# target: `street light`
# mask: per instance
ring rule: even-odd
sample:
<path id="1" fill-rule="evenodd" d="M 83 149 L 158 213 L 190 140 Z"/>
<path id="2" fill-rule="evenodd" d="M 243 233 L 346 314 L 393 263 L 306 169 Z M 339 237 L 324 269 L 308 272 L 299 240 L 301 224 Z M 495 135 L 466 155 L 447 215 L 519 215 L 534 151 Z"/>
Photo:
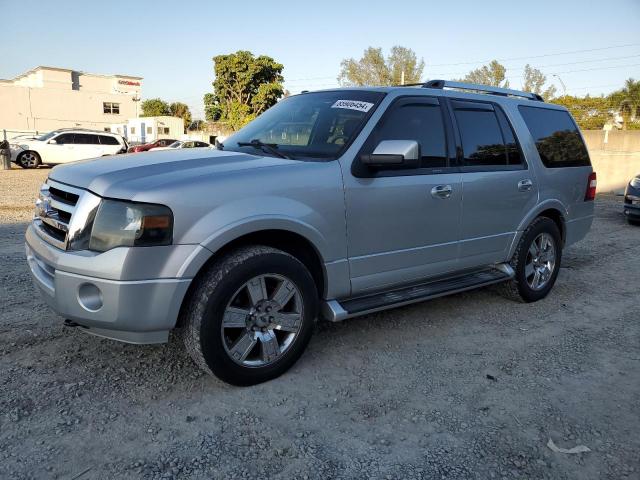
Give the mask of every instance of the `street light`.
<path id="1" fill-rule="evenodd" d="M 566 96 L 566 87 L 560 76 L 556 74 L 552 74 L 552 76 L 557 78 L 559 81 L 563 89 L 563 96 Z"/>

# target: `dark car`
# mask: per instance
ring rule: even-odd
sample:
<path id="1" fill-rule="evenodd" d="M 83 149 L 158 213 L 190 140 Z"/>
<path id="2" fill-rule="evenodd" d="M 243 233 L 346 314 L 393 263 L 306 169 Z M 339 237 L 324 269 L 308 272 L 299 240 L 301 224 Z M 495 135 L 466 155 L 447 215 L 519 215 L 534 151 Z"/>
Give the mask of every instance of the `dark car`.
<path id="1" fill-rule="evenodd" d="M 624 201 L 624 213 L 629 223 L 635 225 L 640 225 L 640 174 L 638 174 L 628 184 L 625 192 Z"/>
<path id="2" fill-rule="evenodd" d="M 128 152 L 141 152 L 150 150 L 159 147 L 167 147 L 177 141 L 174 139 L 158 139 L 153 142 L 134 146 L 129 148 Z"/>

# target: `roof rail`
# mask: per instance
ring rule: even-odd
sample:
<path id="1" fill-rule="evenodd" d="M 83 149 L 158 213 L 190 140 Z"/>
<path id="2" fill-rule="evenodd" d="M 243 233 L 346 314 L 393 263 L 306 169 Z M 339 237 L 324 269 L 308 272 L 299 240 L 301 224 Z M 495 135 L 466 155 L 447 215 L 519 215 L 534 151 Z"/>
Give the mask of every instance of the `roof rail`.
<path id="1" fill-rule="evenodd" d="M 412 84 L 413 86 L 420 85 L 424 88 L 431 88 L 442 89 L 446 88 L 464 90 L 468 90 L 503 96 L 507 97 L 508 96 L 525 98 L 531 100 L 544 102 L 544 99 L 539 95 L 535 93 L 521 91 L 498 87 L 476 84 L 463 82 L 439 80 L 432 80 L 425 83 L 419 84 Z"/>

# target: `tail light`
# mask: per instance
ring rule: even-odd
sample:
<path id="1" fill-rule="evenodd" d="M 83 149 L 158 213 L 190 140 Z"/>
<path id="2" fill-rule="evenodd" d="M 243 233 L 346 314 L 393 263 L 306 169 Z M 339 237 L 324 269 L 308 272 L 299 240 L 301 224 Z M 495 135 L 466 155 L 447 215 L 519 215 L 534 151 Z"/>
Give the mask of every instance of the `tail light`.
<path id="1" fill-rule="evenodd" d="M 596 172 L 592 172 L 588 178 L 587 188 L 585 196 L 585 201 L 590 201 L 594 200 L 596 195 L 597 181 L 597 177 Z"/>

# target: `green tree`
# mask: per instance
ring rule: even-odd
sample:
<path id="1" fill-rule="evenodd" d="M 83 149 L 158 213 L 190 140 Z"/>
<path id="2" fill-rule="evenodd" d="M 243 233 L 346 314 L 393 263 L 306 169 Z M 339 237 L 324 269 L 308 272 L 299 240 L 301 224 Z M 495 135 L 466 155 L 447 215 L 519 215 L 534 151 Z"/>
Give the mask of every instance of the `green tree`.
<path id="1" fill-rule="evenodd" d="M 188 128 L 192 120 L 192 116 L 189 108 L 186 104 L 179 102 L 174 102 L 169 105 L 169 111 L 172 116 L 182 118 L 183 120 L 185 130 Z"/>
<path id="2" fill-rule="evenodd" d="M 398 85 L 402 83 L 403 71 L 404 73 L 404 84 L 420 82 L 425 63 L 422 59 L 418 60 L 414 51 L 408 48 L 400 46 L 393 46 L 389 56 L 385 59 L 381 48 L 370 47 L 365 50 L 362 57 L 358 60 L 352 58 L 344 59 L 341 63 L 341 71 L 337 80 L 343 85 L 348 86 L 381 85 L 387 86 L 392 85 Z"/>
<path id="3" fill-rule="evenodd" d="M 506 68 L 496 60 L 492 60 L 488 65 L 483 66 L 468 73 L 461 81 L 471 83 L 507 88 L 509 87 L 509 83 L 506 79 Z"/>
<path id="4" fill-rule="evenodd" d="M 586 130 L 597 130 L 602 129 L 607 122 L 612 117 L 609 99 L 602 97 L 591 97 L 588 95 L 584 97 L 578 97 L 567 95 L 559 97 L 552 99 L 551 102 L 565 107 L 569 110 L 581 129 Z"/>
<path id="5" fill-rule="evenodd" d="M 164 101 L 159 98 L 155 98 L 146 100 L 141 103 L 142 117 L 156 116 L 171 115 L 170 109 L 168 103 Z"/>
<path id="6" fill-rule="evenodd" d="M 551 85 L 545 88 L 547 78 L 541 71 L 527 64 L 524 68 L 524 80 L 522 90 L 526 92 L 531 92 L 542 96 L 545 101 L 547 101 L 554 97 L 556 90 L 556 86 Z"/>
<path id="7" fill-rule="evenodd" d="M 232 129 L 237 130 L 261 113 L 275 104 L 284 92 L 282 71 L 284 66 L 270 57 L 262 55 L 257 57 L 248 51 L 239 51 L 230 54 L 213 57 L 215 78 L 213 85 L 215 92 L 204 94 L 205 116 L 207 120 L 226 122 Z"/>
<path id="8" fill-rule="evenodd" d="M 640 81 L 637 81 L 630 77 L 625 83 L 623 88 L 613 93 L 608 97 L 610 104 L 619 110 L 623 118 L 623 129 L 628 129 L 632 120 L 637 120 L 640 116 Z"/>

